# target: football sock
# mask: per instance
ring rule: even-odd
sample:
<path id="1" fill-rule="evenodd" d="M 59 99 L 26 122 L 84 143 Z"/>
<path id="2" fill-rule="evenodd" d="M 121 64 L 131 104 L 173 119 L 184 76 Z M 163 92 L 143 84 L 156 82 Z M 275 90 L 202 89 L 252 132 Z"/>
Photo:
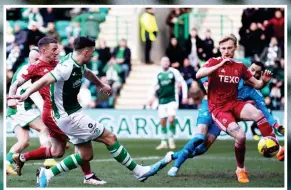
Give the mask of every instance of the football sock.
<path id="1" fill-rule="evenodd" d="M 193 157 L 201 155 L 205 153 L 205 151 L 206 153 L 208 149 L 206 148 L 205 143 L 201 143 L 203 144 L 198 145 L 192 153 L 192 156 L 191 154 L 190 158 L 194 158 Z"/>
<path id="2" fill-rule="evenodd" d="M 161 140 L 163 141 L 167 141 L 167 127 L 166 126 L 162 126 L 161 128 L 162 136 Z"/>
<path id="3" fill-rule="evenodd" d="M 176 131 L 175 122 L 171 125 L 170 123 L 169 130 L 170 133 L 169 137 L 172 138 L 173 138 L 176 133 Z"/>
<path id="4" fill-rule="evenodd" d="M 81 154 L 76 153 L 68 156 L 56 165 L 49 169 L 50 172 L 49 176 L 55 176 L 63 172 L 68 172 L 66 171 L 72 170 L 78 167 L 78 166 L 83 164 L 84 162 L 80 155 Z"/>
<path id="5" fill-rule="evenodd" d="M 260 131 L 263 137 L 267 136 L 271 136 L 275 138 L 276 138 L 276 137 L 271 126 L 270 126 L 265 117 L 260 118 L 257 122 L 256 122 L 258 126 L 258 128 Z"/>
<path id="6" fill-rule="evenodd" d="M 202 134 L 196 134 L 184 147 L 182 151 L 180 153 L 178 157 L 173 166 L 173 167 L 180 168 L 180 167 L 185 161 L 188 157 L 192 155 L 192 153 L 198 145 L 199 145 L 204 142 L 205 138 L 206 137 Z"/>
<path id="7" fill-rule="evenodd" d="M 116 160 L 120 163 L 127 167 L 128 169 L 132 171 L 137 165 L 135 161 L 133 161 L 130 155 L 124 147 L 118 142 L 118 141 L 113 144 L 114 145 L 108 146 L 107 145 L 107 149 L 111 152 L 110 153 L 115 159 Z"/>
<path id="8" fill-rule="evenodd" d="M 30 160 L 39 160 L 48 158 L 52 158 L 51 149 L 50 147 L 41 147 L 39 148 L 34 150 L 30 152 L 25 153 L 20 155 L 20 160 L 23 162 Z"/>
<path id="9" fill-rule="evenodd" d="M 234 146 L 236 159 L 237 165 L 237 167 L 242 168 L 244 168 L 245 152 L 246 150 L 245 141 L 244 144 L 240 144 L 236 142 L 235 143 L 235 148 Z"/>
<path id="10" fill-rule="evenodd" d="M 8 161 L 11 165 L 13 162 L 13 158 L 12 157 L 14 153 L 12 152 L 8 152 L 6 156 L 6 161 Z"/>

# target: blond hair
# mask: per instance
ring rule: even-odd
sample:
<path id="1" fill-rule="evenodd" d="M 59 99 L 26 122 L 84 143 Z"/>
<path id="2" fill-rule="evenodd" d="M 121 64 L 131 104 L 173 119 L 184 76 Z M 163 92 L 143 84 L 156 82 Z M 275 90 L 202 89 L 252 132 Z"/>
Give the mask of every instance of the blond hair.
<path id="1" fill-rule="evenodd" d="M 235 35 L 234 34 L 230 34 L 225 36 L 224 36 L 220 39 L 219 44 L 220 46 L 220 44 L 230 40 L 234 42 L 235 45 L 237 45 L 237 39 Z"/>

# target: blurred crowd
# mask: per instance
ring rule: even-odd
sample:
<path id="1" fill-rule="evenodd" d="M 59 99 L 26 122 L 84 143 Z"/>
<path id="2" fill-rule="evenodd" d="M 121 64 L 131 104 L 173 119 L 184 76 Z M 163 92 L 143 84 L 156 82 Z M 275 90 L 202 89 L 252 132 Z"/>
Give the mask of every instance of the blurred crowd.
<path id="1" fill-rule="evenodd" d="M 107 8 L 100 9 L 96 8 L 64 8 L 60 9 L 56 8 L 25 8 L 21 9 L 9 8 L 6 14 L 7 21 L 6 42 L 7 88 L 9 88 L 12 77 L 14 73 L 20 65 L 26 64 L 29 51 L 35 46 L 40 38 L 47 36 L 57 39 L 60 43 L 60 59 L 65 55 L 73 50 L 73 41 L 76 36 L 82 35 L 89 36 L 97 40 L 97 44 L 96 51 L 92 60 L 88 66 L 101 80 L 110 84 L 113 90 L 112 96 L 108 97 L 98 93 L 93 84 L 86 80 L 84 80 L 81 90 L 79 100 L 83 107 L 98 108 L 113 108 L 117 96 L 131 70 L 131 49 L 127 45 L 126 39 L 120 39 L 119 44 L 115 47 L 108 47 L 105 40 L 97 38 L 100 32 L 100 24 L 104 22 L 109 9 Z M 239 41 L 240 49 L 244 49 L 244 60 L 250 60 L 248 64 L 253 61 L 262 61 L 269 70 L 273 71 L 274 77 L 271 82 L 261 91 L 265 98 L 266 102 L 271 109 L 284 109 L 284 67 L 285 63 L 284 54 L 284 10 L 280 9 L 262 8 L 251 8 L 243 10 L 242 19 L 242 26 L 239 31 Z M 184 37 L 184 22 L 180 17 L 191 12 L 191 8 L 174 8 L 169 12 L 165 22 L 168 26 L 170 39 L 167 47 L 164 51 L 165 55 L 169 57 L 171 66 L 179 70 L 187 83 L 188 88 L 191 88 L 192 97 L 187 105 L 180 104 L 180 108 L 191 109 L 197 109 L 198 103 L 201 99 L 202 94 L 200 82 L 196 78 L 196 72 L 208 58 L 221 56 L 212 38 L 211 29 L 199 29 L 205 31 L 203 36 L 198 36 L 198 29 L 192 27 L 187 38 Z M 152 8 L 146 8 L 140 19 L 141 33 L 141 41 L 145 43 L 144 61 L 147 65 L 153 63 L 150 55 L 152 44 L 161 34 L 159 34 L 154 11 Z M 174 25 L 178 25 L 179 33 L 175 33 Z"/>

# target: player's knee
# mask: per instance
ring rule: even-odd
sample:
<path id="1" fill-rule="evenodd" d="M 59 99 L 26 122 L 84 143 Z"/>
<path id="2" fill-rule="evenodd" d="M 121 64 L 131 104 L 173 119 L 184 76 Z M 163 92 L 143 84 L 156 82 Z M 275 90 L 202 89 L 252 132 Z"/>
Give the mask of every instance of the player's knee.
<path id="1" fill-rule="evenodd" d="M 60 158 L 63 157 L 63 156 L 65 152 L 64 150 L 60 149 L 55 149 L 57 150 L 52 150 L 51 155 L 52 153 L 52 157 L 56 158 Z"/>
<path id="2" fill-rule="evenodd" d="M 236 141 L 241 144 L 245 143 L 246 139 L 246 136 L 244 132 L 239 132 L 241 133 L 238 133 L 236 137 Z"/>
<path id="3" fill-rule="evenodd" d="M 175 118 L 173 117 L 169 117 L 169 119 L 168 119 L 170 124 L 173 125 L 175 120 Z"/>
<path id="4" fill-rule="evenodd" d="M 91 161 L 93 159 L 93 155 L 91 154 L 87 154 L 85 155 L 81 155 L 82 160 L 85 161 Z"/>

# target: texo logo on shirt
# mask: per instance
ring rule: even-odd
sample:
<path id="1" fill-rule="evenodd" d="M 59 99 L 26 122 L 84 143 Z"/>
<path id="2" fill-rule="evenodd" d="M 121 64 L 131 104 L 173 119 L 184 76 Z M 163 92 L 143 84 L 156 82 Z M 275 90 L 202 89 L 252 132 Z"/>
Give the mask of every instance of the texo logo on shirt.
<path id="1" fill-rule="evenodd" d="M 239 83 L 239 79 L 241 79 L 239 77 L 231 76 L 219 75 L 220 81 L 220 82 L 229 83 Z"/>

